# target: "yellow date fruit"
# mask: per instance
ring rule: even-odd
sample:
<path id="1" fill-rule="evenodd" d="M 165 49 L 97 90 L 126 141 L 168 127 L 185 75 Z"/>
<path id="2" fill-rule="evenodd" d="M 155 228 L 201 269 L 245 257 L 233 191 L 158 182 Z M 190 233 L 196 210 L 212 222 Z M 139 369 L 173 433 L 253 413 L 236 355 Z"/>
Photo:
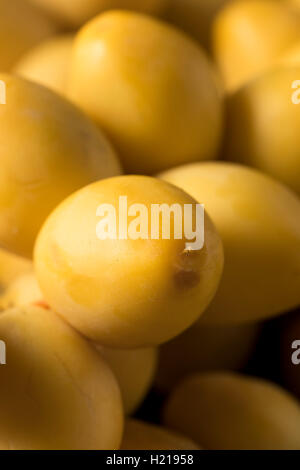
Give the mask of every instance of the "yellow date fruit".
<path id="1" fill-rule="evenodd" d="M 228 114 L 224 153 L 227 159 L 255 167 L 285 183 L 300 195 L 300 60 L 298 66 L 280 66 L 270 70 L 261 76 L 242 87 L 228 99 Z"/>
<path id="2" fill-rule="evenodd" d="M 231 2 L 217 15 L 213 28 L 213 48 L 215 57 L 225 82 L 226 88 L 230 91 L 234 91 L 266 70 L 294 43 L 300 40 L 300 15 L 282 1 L 266 0 L 243 0 L 235 2 Z"/>
<path id="3" fill-rule="evenodd" d="M 216 370 L 240 370 L 246 365 L 254 349 L 261 331 L 261 325 L 257 324 L 243 325 L 209 326 L 196 324 L 180 335 L 171 341 L 161 346 L 159 354 L 158 369 L 155 382 L 157 388 L 163 392 L 168 392 L 184 378 L 192 373 Z"/>
<path id="4" fill-rule="evenodd" d="M 89 116 L 105 130 L 119 152 L 125 168 L 128 173 L 152 174 L 167 168 L 192 161 L 212 159 L 217 156 L 222 132 L 222 100 L 214 70 L 205 54 L 197 44 L 175 28 L 146 16 L 128 12 L 114 11 L 100 15 L 85 26 L 76 37 L 72 57 L 68 94 Z"/>
<path id="5" fill-rule="evenodd" d="M 118 385 L 109 367 L 93 347 L 53 312 L 39 307 L 28 306 L 4 311 L 0 313 L 0 338 L 6 344 L 7 363 L 0 367 L 0 449 L 4 450 L 91 449 L 118 449 L 122 438 L 123 418 L 122 402 Z"/>
<path id="6" fill-rule="evenodd" d="M 224 272 L 216 295 L 200 321 L 209 324 L 228 324 L 260 321 L 297 307 L 300 303 L 300 200 L 291 190 L 280 183 L 256 170 L 232 163 L 217 162 L 188 165 L 171 170 L 161 175 L 163 179 L 178 186 L 204 205 L 217 228 L 224 244 L 225 260 Z"/>
<path id="7" fill-rule="evenodd" d="M 223 251 L 220 238 L 209 218 L 205 214 L 204 247 L 199 243 L 191 247 L 186 234 L 189 225 L 194 222 L 203 227 L 201 220 L 195 217 L 197 203 L 193 198 L 174 186 L 152 177 L 140 176 L 119 176 L 92 184 L 73 194 L 54 210 L 42 228 L 35 247 L 35 265 L 38 280 L 46 301 L 73 326 L 92 340 L 104 346 L 119 348 L 140 348 L 154 346 L 168 340 L 182 332 L 195 322 L 210 302 L 216 291 L 223 267 Z M 160 223 L 156 216 L 163 203 L 167 207 L 164 222 L 168 219 L 169 210 L 177 208 L 177 216 L 170 214 L 169 234 L 167 228 L 169 222 Z M 182 237 L 174 237 L 183 226 Z M 185 203 L 193 213 L 185 213 Z"/>
<path id="8" fill-rule="evenodd" d="M 120 166 L 115 153 L 107 139 L 83 113 L 65 99 L 43 87 L 13 75 L 0 74 L 0 78 L 6 85 L 6 105 L 0 105 L 1 144 L 0 153 L 0 245 L 18 254 L 31 257 L 33 245 L 38 232 L 45 219 L 55 206 L 71 193 L 84 186 L 99 179 L 120 174 Z"/>
<path id="9" fill-rule="evenodd" d="M 47 87 L 58 93 L 65 94 L 70 66 L 74 35 L 60 35 L 42 42 L 29 51 L 18 61 L 13 70 L 16 74 Z"/>
<path id="10" fill-rule="evenodd" d="M 0 0 L 0 72 L 9 71 L 18 59 L 28 50 L 46 38 L 56 33 L 57 28 L 56 24 L 27 1 L 21 0 Z"/>
<path id="11" fill-rule="evenodd" d="M 290 394 L 276 385 L 264 380 L 232 373 L 214 372 L 216 373 L 196 374 L 183 381 L 172 393 L 166 405 L 164 412 L 164 422 L 168 427 L 184 434 L 202 445 L 206 450 L 300 450 L 300 407 L 298 401 Z"/>
<path id="12" fill-rule="evenodd" d="M 0 249 L 0 295 L 2 295 L 10 284 L 17 278 L 21 275 L 32 271 L 33 267 L 32 263 L 28 260 L 14 255 L 4 250 Z"/>
<path id="13" fill-rule="evenodd" d="M 133 10 L 149 14 L 161 14 L 164 10 L 170 0 L 29 0 L 33 3 L 41 7 L 46 11 L 62 22 L 76 27 L 80 26 L 90 19 L 102 12 L 107 10 L 118 9 Z"/>
<path id="14" fill-rule="evenodd" d="M 148 348 L 127 350 L 123 349 L 113 349 L 96 345 L 96 347 L 107 362 L 115 375 L 119 384 L 123 400 L 124 410 L 127 415 L 133 414 L 142 402 L 150 388 L 153 381 L 157 363 L 157 348 Z"/>
<path id="15" fill-rule="evenodd" d="M 182 435 L 163 427 L 152 424 L 134 419 L 128 419 L 125 423 L 123 441 L 121 446 L 121 450 L 199 450 L 200 448 L 191 440 Z"/>

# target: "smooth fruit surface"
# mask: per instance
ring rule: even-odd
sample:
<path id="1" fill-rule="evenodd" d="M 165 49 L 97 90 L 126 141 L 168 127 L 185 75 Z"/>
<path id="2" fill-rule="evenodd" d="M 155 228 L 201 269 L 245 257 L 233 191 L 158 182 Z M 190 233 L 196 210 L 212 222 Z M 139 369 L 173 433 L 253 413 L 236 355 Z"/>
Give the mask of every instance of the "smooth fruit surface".
<path id="1" fill-rule="evenodd" d="M 71 59 L 73 41 L 74 37 L 73 35 L 60 35 L 42 42 L 27 52 L 18 62 L 14 68 L 14 73 L 45 86 L 59 93 L 64 94 L 66 90 Z"/>
<path id="2" fill-rule="evenodd" d="M 259 324 L 224 326 L 206 326 L 199 324 L 195 324 L 185 332 L 171 341 L 161 346 L 159 354 L 158 369 L 155 382 L 157 388 L 164 392 L 169 392 L 184 378 L 193 373 L 216 370 L 232 370 L 237 371 L 241 369 L 246 365 L 252 354 L 258 339 L 261 328 Z"/>
<path id="3" fill-rule="evenodd" d="M 300 407 L 298 401 L 291 395 L 276 385 L 263 380 L 230 373 L 220 372 L 195 375 L 187 379 L 179 385 L 171 395 L 164 410 L 164 422 L 169 427 L 183 433 L 202 445 L 208 450 L 300 450 Z"/>
<path id="4" fill-rule="evenodd" d="M 300 40 L 300 14 L 281 1 L 267 0 L 244 0 L 230 3 L 218 15 L 213 26 L 213 47 L 215 57 L 223 76 L 226 86 L 229 91 L 235 90 L 269 68 L 293 43 Z"/>
<path id="5" fill-rule="evenodd" d="M 43 304 L 44 300 L 35 276 L 33 270 L 21 274 L 10 283 L 4 291 L 0 298 L 0 308 L 5 309 L 17 307 L 21 307 L 25 305 L 32 304 Z"/>
<path id="6" fill-rule="evenodd" d="M 1 145 L 0 150 L 0 245 L 18 254 L 31 257 L 33 244 L 38 231 L 47 216 L 56 205 L 74 191 L 94 181 L 121 173 L 120 166 L 115 153 L 107 139 L 82 112 L 66 100 L 45 88 L 16 76 L 0 73 L 0 78 L 6 85 L 6 105 L 0 105 Z"/>
<path id="7" fill-rule="evenodd" d="M 55 34 L 57 27 L 52 21 L 33 6 L 23 0 L 0 0 L 0 70 L 1 72 L 10 70 L 17 60 L 28 50 L 39 42 L 52 35 Z"/>
<path id="8" fill-rule="evenodd" d="M 300 304 L 300 201 L 296 194 L 280 183 L 255 170 L 231 163 L 215 162 L 217 163 L 199 163 L 176 168 L 161 175 L 163 179 L 180 187 L 200 202 L 204 203 L 207 212 L 215 224 L 224 244 L 225 262 L 223 276 L 217 293 L 201 321 L 212 324 L 222 324 L 255 322 L 295 308 Z"/>
<path id="9" fill-rule="evenodd" d="M 47 12 L 52 14 L 55 17 L 66 23 L 76 27 L 80 26 L 93 17 L 106 10 L 118 9 L 133 10 L 149 14 L 161 14 L 170 0 L 29 0 L 33 3 L 44 8 Z"/>
<path id="10" fill-rule="evenodd" d="M 119 384 L 123 400 L 124 410 L 127 415 L 134 413 L 144 399 L 152 384 L 156 369 L 158 352 L 156 348 L 150 348 L 127 350 L 113 349 L 96 345 L 97 348 L 108 363 L 116 378 Z"/>
<path id="11" fill-rule="evenodd" d="M 32 263 L 28 260 L 14 255 L 4 250 L 0 249 L 0 294 L 1 296 L 11 282 L 12 282 L 23 273 L 31 272 L 33 268 Z"/>
<path id="12" fill-rule="evenodd" d="M 191 440 L 179 434 L 162 427 L 133 419 L 128 419 L 125 423 L 123 441 L 121 446 L 121 450 L 199 450 L 200 448 Z"/>
<path id="13" fill-rule="evenodd" d="M 228 99 L 228 114 L 224 153 L 227 159 L 255 167 L 285 183 L 300 195 L 300 64 L 300 60 L 298 66 L 278 66 L 241 88 Z"/>
<path id="14" fill-rule="evenodd" d="M 294 66 L 300 66 L 300 41 L 298 41 L 279 58 L 278 63 L 284 65 L 289 66 L 287 65 Z"/>
<path id="15" fill-rule="evenodd" d="M 0 338 L 6 343 L 7 363 L 0 367 L 0 449 L 31 450 L 64 449 L 115 449 L 119 447 L 122 434 L 123 416 L 119 387 L 110 369 L 94 348 L 50 310 L 30 306 L 8 310 L 0 313 Z"/>
<path id="16" fill-rule="evenodd" d="M 195 200 L 179 189 L 155 178 L 139 176 L 122 176 L 104 180 L 87 186 L 64 201 L 48 218 L 39 235 L 35 249 L 35 265 L 38 280 L 46 301 L 80 332 L 101 345 L 118 348 L 136 348 L 154 346 L 170 339 L 189 327 L 199 317 L 214 295 L 222 272 L 223 254 L 220 238 L 208 216 L 205 217 L 205 243 L 202 249 L 186 250 L 186 237 L 175 239 L 172 226 L 169 239 L 163 237 L 161 224 L 150 223 L 152 204 L 180 205 L 182 212 L 181 220 L 183 224 L 183 204 L 189 204 L 195 208 Z M 142 204 L 149 218 L 145 238 L 130 236 L 122 223 L 125 236 L 118 231 L 105 239 L 100 239 L 96 232 L 98 224 L 108 223 L 104 215 L 97 217 L 98 208 L 108 204 L 114 208 L 116 218 L 123 217 L 124 212 L 119 206 L 121 196 L 126 196 L 128 209 L 134 204 Z M 158 231 L 158 238 L 152 237 L 151 225 Z M 127 217 L 128 224 L 137 222 L 135 217 Z M 140 224 L 143 217 L 136 212 Z"/>
<path id="17" fill-rule="evenodd" d="M 69 95 L 89 116 L 105 130 L 119 152 L 124 166 L 128 173 L 150 174 L 177 165 L 191 161 L 212 159 L 217 156 L 222 130 L 222 107 L 221 98 L 213 68 L 205 54 L 198 45 L 184 34 L 168 25 L 146 16 L 123 11 L 112 11 L 99 16 L 83 27 L 76 37 L 70 74 Z"/>

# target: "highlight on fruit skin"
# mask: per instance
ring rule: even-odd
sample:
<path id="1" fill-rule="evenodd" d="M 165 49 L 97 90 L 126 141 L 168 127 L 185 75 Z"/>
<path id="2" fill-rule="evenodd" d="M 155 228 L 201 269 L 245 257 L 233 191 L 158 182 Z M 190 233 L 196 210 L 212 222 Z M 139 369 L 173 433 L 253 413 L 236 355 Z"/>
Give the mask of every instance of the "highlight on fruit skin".
<path id="1" fill-rule="evenodd" d="M 110 11 L 95 18 L 81 29 L 76 37 L 73 51 L 68 90 L 68 96 L 92 118 L 107 134 L 118 151 L 126 172 L 132 174 L 152 174 L 170 167 L 193 161 L 214 159 L 218 155 L 223 129 L 223 106 L 222 97 L 212 64 L 198 44 L 180 31 L 162 22 L 144 15 L 123 11 Z"/>
<path id="2" fill-rule="evenodd" d="M 155 387 L 160 391 L 165 393 L 171 391 L 181 380 L 194 373 L 218 370 L 227 370 L 238 371 L 243 369 L 247 364 L 253 352 L 258 340 L 262 328 L 261 324 L 215 326 L 201 325 L 201 320 L 183 333 L 169 342 L 161 346 L 159 350 L 159 355 L 158 368 L 155 380 Z"/>
<path id="3" fill-rule="evenodd" d="M 121 176 L 100 181 L 84 188 L 68 198 L 52 212 L 39 234 L 35 248 L 35 266 L 37 278 L 47 303 L 73 326 L 90 339 L 104 346 L 119 348 L 141 348 L 155 346 L 176 336 L 197 320 L 214 296 L 223 269 L 223 249 L 219 236 L 207 214 L 204 220 L 204 248 L 186 250 L 187 238 L 182 231 L 182 238 L 175 239 L 172 225 L 169 239 L 163 237 L 162 224 L 159 225 L 158 239 L 152 236 L 150 221 L 146 230 L 146 238 L 140 239 L 127 233 L 124 240 L 117 234 L 99 239 L 96 232 L 98 223 L 104 224 L 103 217 L 96 218 L 98 208 L 108 204 L 114 208 L 117 218 L 122 212 L 119 206 L 121 196 L 126 196 L 128 208 L 137 203 L 143 206 L 143 214 L 151 215 L 152 205 L 166 204 L 168 208 L 176 204 L 182 209 L 179 221 L 184 227 L 184 203 L 196 210 L 196 201 L 178 188 L 152 177 L 134 176 Z"/>
<path id="4" fill-rule="evenodd" d="M 206 450 L 300 450 L 300 406 L 298 401 L 281 387 L 264 380 L 233 373 L 223 372 L 213 372 L 215 373 L 196 374 L 183 381 L 171 394 L 165 406 L 164 413 L 164 422 L 166 426 L 184 434 L 202 445 Z"/>
<path id="5" fill-rule="evenodd" d="M 28 50 L 33 47 L 41 41 L 55 34 L 57 30 L 57 25 L 42 12 L 33 5 L 26 1 L 22 0 L 0 0 L 0 68 L 1 72 L 8 71 L 12 68 L 17 60 Z"/>
<path id="6" fill-rule="evenodd" d="M 0 296 L 2 296 L 10 284 L 17 278 L 21 275 L 27 273 L 31 272 L 33 269 L 33 264 L 28 260 L 15 255 L 7 251 L 0 248 Z"/>
<path id="7" fill-rule="evenodd" d="M 28 0 L 32 3 L 44 9 L 45 11 L 63 24 L 75 27 L 77 28 L 95 16 L 107 10 L 122 9 L 127 10 L 131 10 L 154 15 L 158 15 L 164 12 L 165 9 L 170 0 Z"/>
<path id="8" fill-rule="evenodd" d="M 215 20 L 212 31 L 214 56 L 222 74 L 226 88 L 230 92 L 234 91 L 268 69 L 272 65 L 296 42 L 300 40 L 300 14 L 283 1 L 265 0 L 241 0 L 236 2 L 231 2 L 220 11 Z"/>
<path id="9" fill-rule="evenodd" d="M 298 307 L 300 303 L 300 201 L 297 195 L 288 188 L 270 177 L 256 170 L 232 163 L 220 162 L 202 162 L 172 169 L 160 175 L 162 179 L 178 186 L 200 202 L 204 203 L 206 211 L 212 219 L 223 241 L 225 257 L 224 272 L 217 293 L 200 321 L 207 324 L 224 325 L 250 323 L 273 317 Z"/>
<path id="10" fill-rule="evenodd" d="M 1 143 L 0 156 L 0 244 L 14 253 L 30 258 L 36 236 L 45 219 L 55 206 L 71 193 L 85 185 L 103 178 L 120 174 L 121 168 L 115 152 L 110 143 L 101 131 L 77 108 L 65 99 L 46 88 L 16 76 L 1 73 L 0 78 L 6 85 L 6 104 L 0 108 Z"/>
<path id="11" fill-rule="evenodd" d="M 134 419 L 127 419 L 125 422 L 124 434 L 122 444 L 120 450 L 200 450 L 200 447 L 190 439 L 180 434 L 163 427 Z"/>
<path id="12" fill-rule="evenodd" d="M 89 343 L 78 334 L 58 316 L 49 310 L 37 307 L 29 306 L 5 311 L 0 313 L 0 337 L 5 342 L 7 351 L 7 364 L 0 368 L 0 448 L 4 450 L 41 450 L 118 449 L 122 438 L 123 424 L 123 413 L 120 392 L 117 382 L 107 364 Z"/>
<path id="13" fill-rule="evenodd" d="M 113 349 L 105 347 L 99 345 L 95 345 L 97 349 L 108 363 L 116 378 L 120 387 L 123 401 L 124 410 L 125 414 L 130 415 L 134 413 L 142 403 L 152 385 L 156 369 L 157 363 L 158 352 L 156 348 L 133 349 L 132 350 L 118 349 Z"/>
<path id="14" fill-rule="evenodd" d="M 285 184 L 300 195 L 300 159 L 299 155 L 300 141 L 300 116 L 298 102 L 300 105 L 300 82 L 297 81 L 300 76 L 300 59 L 298 65 L 278 65 L 239 89 L 236 93 L 231 95 L 227 103 L 227 121 L 224 148 L 224 154 L 228 160 L 254 167 L 272 176 Z"/>
<path id="15" fill-rule="evenodd" d="M 6 309 L 20 307 L 31 304 L 32 305 L 46 305 L 43 299 L 43 295 L 39 287 L 33 270 L 29 271 L 21 274 L 17 277 L 8 285 L 6 289 L 0 297 L 0 309 Z"/>
<path id="16" fill-rule="evenodd" d="M 70 34 L 55 36 L 40 43 L 36 46 L 24 54 L 16 64 L 13 70 L 14 73 L 34 82 L 47 87 L 58 93 L 64 95 L 66 91 L 72 51 L 74 36 Z"/>
<path id="17" fill-rule="evenodd" d="M 278 64 L 288 66 L 300 66 L 300 41 L 298 41 L 279 58 L 278 63 Z"/>

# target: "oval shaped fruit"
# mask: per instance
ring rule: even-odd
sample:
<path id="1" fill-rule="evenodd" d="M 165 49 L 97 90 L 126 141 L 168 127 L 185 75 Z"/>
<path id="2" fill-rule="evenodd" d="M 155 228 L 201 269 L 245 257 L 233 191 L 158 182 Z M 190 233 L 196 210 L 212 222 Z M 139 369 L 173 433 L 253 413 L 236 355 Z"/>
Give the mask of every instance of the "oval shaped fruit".
<path id="1" fill-rule="evenodd" d="M 213 159 L 218 152 L 222 130 L 222 108 L 221 97 L 211 64 L 200 47 L 178 30 L 149 17 L 129 12 L 113 11 L 99 16 L 85 26 L 76 37 L 73 53 L 68 94 L 89 116 L 105 130 L 118 150 L 128 173 L 150 174 L 177 165 L 191 161 Z"/>
<path id="2" fill-rule="evenodd" d="M 14 255 L 4 250 L 0 249 L 0 296 L 7 289 L 8 285 L 12 282 L 22 274 L 27 273 L 32 271 L 33 267 L 32 263 L 28 260 Z"/>
<path id="3" fill-rule="evenodd" d="M 216 226 L 223 241 L 226 261 L 222 278 L 217 293 L 201 321 L 211 324 L 227 324 L 259 321 L 297 307 L 300 303 L 300 200 L 295 194 L 282 184 L 255 170 L 231 163 L 215 162 L 188 165 L 172 170 L 161 175 L 163 179 L 182 188 L 198 201 L 204 203 L 206 209 Z"/>
<path id="4" fill-rule="evenodd" d="M 114 151 L 105 137 L 83 113 L 66 100 L 45 88 L 13 75 L 0 74 L 0 78 L 6 85 L 6 105 L 0 105 L 1 144 L 0 153 L 0 244 L 15 253 L 30 257 L 37 232 L 47 216 L 57 204 L 74 191 L 94 181 L 120 173 L 120 166 Z"/>
<path id="5" fill-rule="evenodd" d="M 201 218 L 190 217 L 187 211 L 184 223 L 184 203 L 195 213 L 196 201 L 179 189 L 155 178 L 139 176 L 122 176 L 104 180 L 87 186 L 64 201 L 50 216 L 40 232 L 35 249 L 35 265 L 38 280 L 46 301 L 80 332 L 101 345 L 118 348 L 140 348 L 157 345 L 177 335 L 196 321 L 213 297 L 221 275 L 223 263 L 222 245 L 219 236 L 209 218 L 205 218 L 204 246 L 197 244 L 193 248 L 188 246 L 188 227 L 193 220 L 201 231 L 203 227 Z M 168 211 L 174 208 L 175 203 L 177 212 L 168 234 Z M 165 214 L 159 222 L 156 215 L 159 208 Z M 179 228 L 185 228 L 179 235 Z"/>
<path id="6" fill-rule="evenodd" d="M 171 0 L 168 5 L 164 18 L 176 26 L 182 29 L 197 40 L 209 50 L 211 46 L 211 30 L 213 21 L 219 10 L 231 0 Z"/>
<path id="7" fill-rule="evenodd" d="M 280 355 L 282 376 L 286 387 L 300 399 L 300 376 L 299 372 L 300 356 L 300 320 L 299 311 L 294 314 L 287 317 L 285 322 L 282 327 L 281 350 Z"/>
<path id="8" fill-rule="evenodd" d="M 200 448 L 191 440 L 179 434 L 162 427 L 156 425 L 133 419 L 128 419 L 125 423 L 123 441 L 121 446 L 121 450 L 199 450 Z"/>
<path id="9" fill-rule="evenodd" d="M 96 345 L 96 347 L 107 362 L 114 374 L 119 384 L 123 400 L 124 410 L 127 415 L 133 414 L 143 401 L 152 384 L 157 364 L 157 348 L 149 348 L 128 350 L 120 349 L 113 349 Z"/>
<path id="10" fill-rule="evenodd" d="M 273 69 L 239 89 L 236 93 L 232 94 L 228 101 L 228 112 L 227 127 L 224 152 L 228 160 L 239 162 L 259 169 L 283 182 L 300 194 L 300 106 L 296 105 L 300 103 L 300 61 L 299 65 L 290 67 L 280 66 Z"/>
<path id="11" fill-rule="evenodd" d="M 264 380 L 231 373 L 216 373 L 193 375 L 180 384 L 171 395 L 164 410 L 164 422 L 171 428 L 183 433 L 203 445 L 205 449 L 212 450 L 300 450 L 300 407 L 298 401 L 281 388 Z"/>
<path id="12" fill-rule="evenodd" d="M 33 6 L 23 0 L 0 0 L 0 68 L 1 72 L 10 70 L 17 60 L 28 50 L 39 42 L 52 35 L 55 34 L 57 27 L 50 19 Z"/>
<path id="13" fill-rule="evenodd" d="M 123 415 L 119 388 L 112 373 L 104 361 L 94 348 L 50 310 L 30 306 L 5 311 L 0 314 L 0 339 L 6 343 L 7 361 L 6 365 L 0 367 L 0 449 L 29 450 L 68 449 L 115 449 L 119 447 L 122 436 Z"/>
<path id="14" fill-rule="evenodd" d="M 33 271 L 29 271 L 20 275 L 10 283 L 0 298 L 0 308 L 5 309 L 19 307 L 30 304 L 43 305 L 44 301 L 43 299 L 43 295 L 39 287 L 35 276 Z"/>
<path id="15" fill-rule="evenodd" d="M 282 1 L 266 0 L 244 0 L 237 2 L 231 2 L 217 15 L 213 28 L 213 47 L 215 57 L 223 76 L 226 87 L 229 91 L 234 91 L 266 70 L 294 43 L 300 40 L 300 15 Z"/>
<path id="16" fill-rule="evenodd" d="M 18 62 L 14 68 L 14 73 L 47 87 L 58 93 L 65 94 L 67 83 L 71 59 L 72 50 L 74 35 L 60 35 L 42 42 L 26 53 Z"/>
<path id="17" fill-rule="evenodd" d="M 76 27 L 80 26 L 98 14 L 106 10 L 119 9 L 134 10 L 150 14 L 161 14 L 170 0 L 88 0 L 29 0 L 33 3 L 41 7 L 46 11 L 63 22 Z"/>
<path id="18" fill-rule="evenodd" d="M 158 369 L 155 382 L 156 386 L 160 391 L 169 392 L 183 379 L 192 373 L 216 370 L 241 370 L 248 362 L 257 342 L 261 328 L 260 324 L 219 326 L 206 326 L 199 324 L 195 324 L 185 332 L 171 341 L 163 345 L 160 349 L 158 365 Z"/>

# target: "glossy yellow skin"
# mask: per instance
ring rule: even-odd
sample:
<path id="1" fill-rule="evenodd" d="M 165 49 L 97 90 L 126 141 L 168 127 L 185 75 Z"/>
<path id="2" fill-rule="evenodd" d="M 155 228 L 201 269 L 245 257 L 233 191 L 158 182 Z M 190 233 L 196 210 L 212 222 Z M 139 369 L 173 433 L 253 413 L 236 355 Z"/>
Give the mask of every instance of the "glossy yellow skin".
<path id="1" fill-rule="evenodd" d="M 279 64 L 289 66 L 300 66 L 300 40 L 299 42 L 295 43 L 292 47 L 285 52 L 285 53 L 278 61 Z"/>
<path id="2" fill-rule="evenodd" d="M 226 5 L 231 0 L 170 0 L 164 18 L 185 31 L 207 48 L 210 48 L 211 44 L 211 29 L 213 21 L 218 11 Z"/>
<path id="3" fill-rule="evenodd" d="M 295 66 L 280 66 L 270 70 L 263 75 L 249 83 L 232 95 L 228 102 L 228 111 L 227 128 L 224 152 L 228 160 L 234 161 L 255 167 L 283 182 L 300 195 L 300 105 L 295 104 L 292 100 L 293 94 L 300 104 L 300 81 L 297 88 L 292 89 L 292 85 L 296 80 L 300 80 L 300 59 L 299 64 Z"/>
<path id="4" fill-rule="evenodd" d="M 154 376 L 156 369 L 158 353 L 156 348 L 149 348 L 128 350 L 120 349 L 113 349 L 96 345 L 97 348 L 105 359 L 114 373 L 119 384 L 123 400 L 124 411 L 128 415 L 133 414 L 141 404 L 149 390 L 153 382 Z"/>
<path id="5" fill-rule="evenodd" d="M 97 208 L 103 204 L 111 204 L 119 215 L 119 196 L 127 196 L 128 208 L 134 203 L 144 204 L 151 215 L 151 204 L 178 204 L 183 208 L 183 204 L 195 204 L 195 200 L 179 189 L 155 178 L 139 176 L 121 176 L 97 182 L 77 192 L 55 209 L 42 228 L 35 247 L 35 265 L 37 277 L 46 301 L 80 332 L 101 345 L 118 348 L 140 348 L 157 345 L 179 334 L 197 320 L 214 296 L 222 272 L 223 262 L 223 252 L 220 238 L 209 218 L 205 218 L 205 244 L 202 250 L 186 251 L 186 239 L 175 239 L 172 231 L 170 239 L 162 239 L 161 224 L 159 239 L 151 239 L 151 222 L 148 227 L 148 239 L 112 239 L 100 240 L 96 234 L 96 227 L 101 218 L 96 216 Z"/>
<path id="6" fill-rule="evenodd" d="M 191 161 L 213 159 L 217 155 L 222 129 L 222 108 L 221 97 L 211 64 L 199 46 L 182 33 L 168 25 L 146 16 L 123 11 L 112 11 L 99 16 L 89 23 L 79 32 L 75 41 L 70 75 L 69 96 L 105 130 L 118 150 L 128 173 L 150 174 L 177 165 Z"/>
<path id="7" fill-rule="evenodd" d="M 70 66 L 73 41 L 73 35 L 61 35 L 47 40 L 39 44 L 22 56 L 14 68 L 14 73 L 45 86 L 61 94 L 65 94 Z"/>
<path id="8" fill-rule="evenodd" d="M 122 436 L 123 419 L 122 406 L 119 388 L 111 371 L 105 362 L 92 346 L 50 310 L 32 306 L 7 310 L 0 314 L 0 338 L 6 343 L 7 363 L 0 367 L 0 449 L 29 449 L 36 450 L 59 449 L 115 449 L 119 447 Z"/>
<path id="9" fill-rule="evenodd" d="M 18 254 L 30 257 L 37 232 L 47 216 L 57 204 L 74 191 L 92 182 L 102 178 L 120 174 L 120 166 L 115 153 L 108 141 L 87 117 L 66 100 L 45 88 L 13 75 L 0 74 L 0 79 L 6 83 L 6 104 L 0 106 L 1 145 L 0 154 L 0 245 Z"/>
<path id="10" fill-rule="evenodd" d="M 234 91 L 266 70 L 288 49 L 296 42 L 300 40 L 300 15 L 282 1 L 266 0 L 242 0 L 237 2 L 232 2 L 220 12 L 215 21 L 213 29 L 213 44 L 214 54 L 224 79 L 227 90 Z"/>
<path id="11" fill-rule="evenodd" d="M 34 6 L 23 0 L 0 0 L 0 72 L 9 71 L 16 61 L 28 50 L 39 42 L 52 35 L 55 34 L 57 27 L 53 22 Z"/>
<path id="12" fill-rule="evenodd" d="M 63 22 L 73 26 L 78 27 L 82 25 L 87 21 L 103 11 L 115 9 L 133 10 L 149 14 L 161 14 L 170 0 L 31 0 L 29 1 L 41 7 L 46 11 Z"/>
<path id="13" fill-rule="evenodd" d="M 205 326 L 197 324 L 170 342 L 163 344 L 160 350 L 157 375 L 155 382 L 157 388 L 164 392 L 169 392 L 184 378 L 192 373 L 216 370 L 240 370 L 246 365 L 256 345 L 261 329 L 260 324 L 225 326 Z"/>
<path id="14" fill-rule="evenodd" d="M 22 274 L 30 272 L 33 268 L 32 264 L 29 260 L 22 258 L 16 256 L 4 250 L 0 249 L 0 297 L 11 282 L 12 282 Z"/>
<path id="15" fill-rule="evenodd" d="M 179 186 L 199 201 L 205 204 L 205 208 L 215 224 L 223 241 L 225 254 L 225 265 L 222 279 L 217 293 L 201 321 L 210 324 L 234 324 L 259 321 L 297 307 L 300 303 L 300 200 L 295 194 L 282 184 L 255 170 L 231 163 L 216 162 L 188 165 L 171 170 L 161 175 L 163 179 Z"/>
<path id="16" fill-rule="evenodd" d="M 20 275 L 10 283 L 0 298 L 0 308 L 5 309 L 17 307 L 21 307 L 30 304 L 43 305 L 44 303 L 43 295 L 39 287 L 35 276 L 33 271 L 29 271 Z"/>
<path id="17" fill-rule="evenodd" d="M 299 343 L 300 337 L 300 319 L 299 312 L 297 312 L 293 315 L 291 315 L 286 318 L 286 322 L 282 325 L 281 344 L 281 350 L 280 354 L 281 362 L 281 370 L 284 383 L 289 390 L 299 398 L 300 398 L 300 383 L 299 364 L 300 352 L 299 354 L 300 347 Z M 294 342 L 298 342 L 298 344 L 293 345 Z M 295 364 L 292 362 L 294 361 L 298 362 Z"/>
<path id="18" fill-rule="evenodd" d="M 276 385 L 266 381 L 237 374 L 223 372 L 215 373 L 200 374 L 192 376 L 180 384 L 171 395 L 164 410 L 164 421 L 166 425 L 173 429 L 183 433 L 202 445 L 206 450 L 300 450 L 300 406 L 298 401 L 291 395 Z"/>
<path id="19" fill-rule="evenodd" d="M 125 422 L 125 426 L 123 440 L 120 450 L 199 450 L 200 448 L 191 440 L 179 434 L 162 427 L 156 425 L 133 419 L 129 419 Z"/>

